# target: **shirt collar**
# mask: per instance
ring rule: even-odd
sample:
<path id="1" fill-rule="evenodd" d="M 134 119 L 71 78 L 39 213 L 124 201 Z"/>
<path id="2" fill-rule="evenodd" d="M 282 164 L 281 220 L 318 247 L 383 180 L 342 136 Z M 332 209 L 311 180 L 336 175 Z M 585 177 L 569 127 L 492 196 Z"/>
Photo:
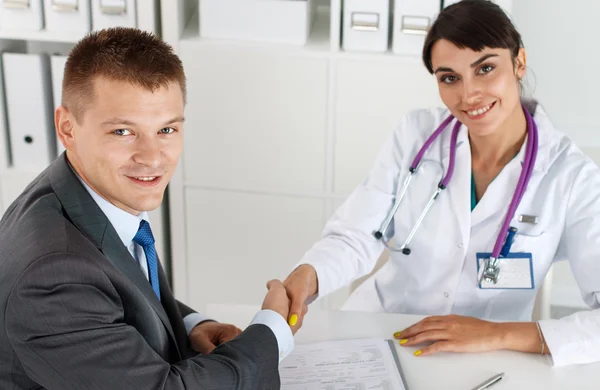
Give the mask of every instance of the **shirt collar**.
<path id="1" fill-rule="evenodd" d="M 121 240 L 126 247 L 128 247 L 137 233 L 141 221 L 145 220 L 149 223 L 147 211 L 142 212 L 138 215 L 131 214 L 117 207 L 103 198 L 98 194 L 78 175 L 77 176 L 82 184 L 103 212 L 115 229 Z"/>

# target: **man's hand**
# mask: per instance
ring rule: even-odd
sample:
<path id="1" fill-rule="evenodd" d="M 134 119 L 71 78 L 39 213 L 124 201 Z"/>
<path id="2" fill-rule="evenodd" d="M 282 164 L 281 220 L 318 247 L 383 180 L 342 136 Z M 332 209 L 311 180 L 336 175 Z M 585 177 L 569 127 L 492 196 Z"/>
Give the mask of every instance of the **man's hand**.
<path id="1" fill-rule="evenodd" d="M 262 309 L 269 309 L 279 313 L 288 322 L 290 303 L 286 290 L 280 280 L 272 280 L 267 283 L 268 292 L 263 303 Z M 307 310 L 306 305 L 300 309 L 303 317 Z M 290 327 L 294 335 L 300 326 Z"/>
<path id="2" fill-rule="evenodd" d="M 316 271 L 311 265 L 303 264 L 294 270 L 288 277 L 283 284 L 291 301 L 288 321 L 294 333 L 298 331 L 302 325 L 303 319 L 308 310 L 306 302 L 308 298 L 317 294 L 318 290 L 318 283 Z"/>
<path id="3" fill-rule="evenodd" d="M 242 331 L 235 326 L 212 321 L 205 321 L 193 328 L 189 336 L 192 347 L 195 351 L 204 354 L 208 354 L 212 352 L 216 346 L 231 340 L 238 336 Z"/>

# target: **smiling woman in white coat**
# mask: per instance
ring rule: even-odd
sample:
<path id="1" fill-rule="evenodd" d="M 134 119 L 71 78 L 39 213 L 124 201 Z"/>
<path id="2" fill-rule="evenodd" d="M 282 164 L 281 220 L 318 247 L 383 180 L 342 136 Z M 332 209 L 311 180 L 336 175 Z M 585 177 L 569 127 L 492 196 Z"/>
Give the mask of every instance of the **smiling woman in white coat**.
<path id="1" fill-rule="evenodd" d="M 555 129 L 540 104 L 521 98 L 521 80 L 526 72 L 526 55 L 521 38 L 507 15 L 494 3 L 483 0 L 464 0 L 443 10 L 429 31 L 423 50 L 423 62 L 438 84 L 441 98 L 447 108 L 417 110 L 405 115 L 385 145 L 368 176 L 327 223 L 323 237 L 306 254 L 284 283 L 291 299 L 290 326 L 301 326 L 304 301 L 328 294 L 371 272 L 386 246 L 391 248 L 389 261 L 353 292 L 343 308 L 349 310 L 417 314 L 430 316 L 394 335 L 403 346 L 421 346 L 414 355 L 423 356 L 442 351 L 480 352 L 504 349 L 551 355 L 554 366 L 600 361 L 600 169 L 565 135 Z M 536 292 L 554 261 L 568 260 L 587 304 L 593 309 L 560 319 L 531 322 Z"/>

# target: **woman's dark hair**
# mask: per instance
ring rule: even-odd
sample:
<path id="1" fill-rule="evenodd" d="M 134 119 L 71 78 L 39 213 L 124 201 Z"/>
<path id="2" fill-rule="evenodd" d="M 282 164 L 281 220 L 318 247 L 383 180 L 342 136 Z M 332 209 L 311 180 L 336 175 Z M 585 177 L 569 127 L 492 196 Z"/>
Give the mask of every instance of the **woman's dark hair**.
<path id="1" fill-rule="evenodd" d="M 426 36 L 422 58 L 427 69 L 432 75 L 434 71 L 431 60 L 432 48 L 438 40 L 444 39 L 449 41 L 459 48 L 468 48 L 475 51 L 482 51 L 485 47 L 509 49 L 514 60 L 518 55 L 519 49 L 523 47 L 521 36 L 505 12 L 496 4 L 488 0 L 463 0 L 442 10 Z"/>

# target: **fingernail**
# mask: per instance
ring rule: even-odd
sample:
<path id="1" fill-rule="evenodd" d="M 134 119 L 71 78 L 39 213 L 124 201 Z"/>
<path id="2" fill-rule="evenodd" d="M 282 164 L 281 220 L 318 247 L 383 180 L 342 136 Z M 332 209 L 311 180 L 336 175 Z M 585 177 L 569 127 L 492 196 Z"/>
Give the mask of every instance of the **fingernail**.
<path id="1" fill-rule="evenodd" d="M 417 350 L 414 354 L 414 356 L 418 356 L 422 354 L 422 350 Z"/>
<path id="2" fill-rule="evenodd" d="M 397 339 L 401 337 L 401 333 L 403 332 L 397 332 L 393 334 L 394 338 L 398 338 Z"/>
<path id="3" fill-rule="evenodd" d="M 408 339 L 402 339 L 399 341 L 399 345 L 400 344 L 402 345 L 407 343 L 408 341 Z"/>
<path id="4" fill-rule="evenodd" d="M 290 326 L 294 326 L 296 325 L 298 320 L 298 316 L 295 314 L 293 314 L 289 319 L 289 324 Z"/>

